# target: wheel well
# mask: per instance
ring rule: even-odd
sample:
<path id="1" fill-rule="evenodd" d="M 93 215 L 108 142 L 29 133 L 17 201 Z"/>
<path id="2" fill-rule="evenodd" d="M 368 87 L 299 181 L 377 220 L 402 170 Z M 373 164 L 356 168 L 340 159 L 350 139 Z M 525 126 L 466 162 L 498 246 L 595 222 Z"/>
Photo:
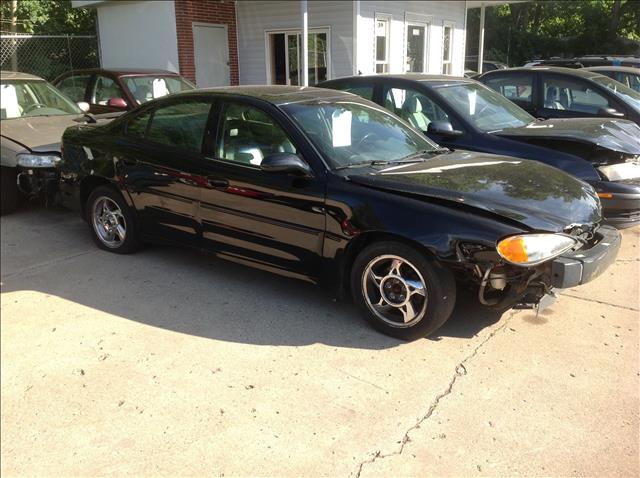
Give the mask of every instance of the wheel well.
<path id="1" fill-rule="evenodd" d="M 384 241 L 394 241 L 403 243 L 419 251 L 432 258 L 437 259 L 436 254 L 426 246 L 403 236 L 385 232 L 373 231 L 361 234 L 350 241 L 344 253 L 342 264 L 340 282 L 340 288 L 339 292 L 341 297 L 347 297 L 350 293 L 350 281 L 351 269 L 356 258 L 361 251 L 372 243 Z"/>
<path id="2" fill-rule="evenodd" d="M 83 217 L 87 216 L 85 211 L 86 203 L 92 191 L 98 187 L 103 185 L 107 186 L 111 186 L 111 182 L 105 178 L 94 176 L 89 176 L 83 180 L 80 187 L 80 205 Z"/>

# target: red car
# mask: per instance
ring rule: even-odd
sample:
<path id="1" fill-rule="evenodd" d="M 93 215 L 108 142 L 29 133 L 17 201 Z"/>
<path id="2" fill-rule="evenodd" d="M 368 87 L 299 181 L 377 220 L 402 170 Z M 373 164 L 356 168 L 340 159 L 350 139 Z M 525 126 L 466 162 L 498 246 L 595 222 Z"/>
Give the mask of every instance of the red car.
<path id="1" fill-rule="evenodd" d="M 74 70 L 66 73 L 54 80 L 53 84 L 67 96 L 75 102 L 84 101 L 90 105 L 90 112 L 96 114 L 118 111 L 131 110 L 150 100 L 178 92 L 195 89 L 193 84 L 175 72 L 162 70 L 142 69 L 94 69 Z"/>

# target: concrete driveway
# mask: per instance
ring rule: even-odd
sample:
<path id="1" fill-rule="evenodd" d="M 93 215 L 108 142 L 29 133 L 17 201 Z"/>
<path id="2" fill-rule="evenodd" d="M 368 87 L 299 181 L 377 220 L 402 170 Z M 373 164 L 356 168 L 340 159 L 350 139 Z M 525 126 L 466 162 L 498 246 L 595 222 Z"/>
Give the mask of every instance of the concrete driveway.
<path id="1" fill-rule="evenodd" d="M 1 447 L 3 476 L 129 475 L 216 476 L 312 476 L 541 475 L 639 476 L 639 228 L 625 231 L 623 248 L 615 265 L 594 283 L 564 292 L 552 309 L 537 317 L 530 310 L 494 315 L 463 302 L 437 336 L 407 344 L 381 335 L 368 328 L 352 304 L 335 302 L 325 290 L 183 250 L 152 246 L 132 256 L 119 256 L 95 249 L 84 222 L 65 210 L 29 208 L 1 219 Z"/>

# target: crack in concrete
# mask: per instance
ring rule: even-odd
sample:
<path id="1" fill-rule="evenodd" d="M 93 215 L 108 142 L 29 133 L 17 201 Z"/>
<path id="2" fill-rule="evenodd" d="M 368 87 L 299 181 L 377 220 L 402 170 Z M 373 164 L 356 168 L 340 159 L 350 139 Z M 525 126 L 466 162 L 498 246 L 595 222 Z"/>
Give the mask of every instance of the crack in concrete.
<path id="1" fill-rule="evenodd" d="M 476 346 L 472 352 L 456 365 L 454 373 L 448 385 L 431 403 L 426 413 L 412 426 L 405 432 L 397 450 L 382 455 L 381 450 L 377 450 L 370 458 L 359 463 L 358 468 L 354 475 L 355 478 L 359 478 L 365 465 L 371 464 L 380 459 L 402 454 L 407 443 L 411 441 L 409 436 L 412 431 L 417 429 L 433 415 L 441 400 L 451 393 L 458 378 L 468 374 L 465 364 L 476 356 L 482 347 L 498 333 L 504 330 L 508 324 L 519 311 L 513 309 L 509 316 L 505 319 L 504 323 L 491 332 L 487 336 L 480 344 Z"/>
<path id="2" fill-rule="evenodd" d="M 95 247 L 81 252 L 61 257 L 47 261 L 42 262 L 28 267 L 5 275 L 0 278 L 1 281 L 4 281 L 8 279 L 30 273 L 39 269 L 60 263 L 64 262 L 71 259 L 99 251 Z"/>
<path id="3" fill-rule="evenodd" d="M 621 309 L 634 311 L 638 312 L 640 309 L 632 307 L 625 306 L 611 303 L 594 299 L 586 298 L 566 293 L 558 293 L 559 296 L 565 296 L 585 301 L 592 302 L 613 307 Z"/>

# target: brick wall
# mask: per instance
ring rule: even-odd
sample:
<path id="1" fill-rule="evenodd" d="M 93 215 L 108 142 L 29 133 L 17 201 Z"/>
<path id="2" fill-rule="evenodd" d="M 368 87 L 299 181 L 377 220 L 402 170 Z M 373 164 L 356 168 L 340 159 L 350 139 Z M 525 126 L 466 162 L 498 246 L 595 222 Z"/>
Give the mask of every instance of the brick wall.
<path id="1" fill-rule="evenodd" d="M 181 75 L 195 82 L 195 74 L 194 48 L 192 22 L 198 22 L 220 24 L 226 24 L 228 28 L 228 41 L 230 68 L 230 79 L 231 85 L 239 85 L 236 26 L 235 6 L 233 0 L 175 0 L 175 9 L 178 45 L 178 52 Z"/>

